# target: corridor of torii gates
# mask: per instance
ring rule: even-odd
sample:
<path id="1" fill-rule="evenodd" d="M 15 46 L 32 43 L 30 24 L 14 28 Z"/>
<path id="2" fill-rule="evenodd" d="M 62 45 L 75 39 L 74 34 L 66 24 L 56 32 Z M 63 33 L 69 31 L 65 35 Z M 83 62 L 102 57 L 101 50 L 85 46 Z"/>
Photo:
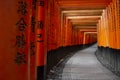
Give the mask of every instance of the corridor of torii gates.
<path id="1" fill-rule="evenodd" d="M 0 0 L 0 56 L 0 80 L 120 80 L 119 75 L 120 77 L 120 0 Z"/>

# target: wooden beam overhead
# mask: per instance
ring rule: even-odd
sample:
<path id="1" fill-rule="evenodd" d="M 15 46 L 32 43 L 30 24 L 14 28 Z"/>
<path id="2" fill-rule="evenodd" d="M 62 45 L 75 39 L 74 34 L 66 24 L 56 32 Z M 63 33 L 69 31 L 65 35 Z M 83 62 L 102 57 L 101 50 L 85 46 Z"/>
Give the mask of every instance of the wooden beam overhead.
<path id="1" fill-rule="evenodd" d="M 73 28 L 86 29 L 84 28 L 91 29 L 97 29 L 97 26 L 91 26 L 85 25 L 87 26 L 73 26 Z"/>
<path id="2" fill-rule="evenodd" d="M 97 22 L 73 22 L 72 25 L 81 26 L 93 26 L 97 24 Z"/>
<path id="3" fill-rule="evenodd" d="M 56 0 L 60 7 L 62 12 L 61 11 L 62 15 L 66 16 L 67 19 L 71 19 L 70 20 L 73 26 L 84 26 L 84 28 L 97 28 L 96 26 L 98 22 L 99 18 L 100 19 L 104 9 L 109 5 L 112 0 Z M 90 27 L 93 26 L 95 27 Z"/>
<path id="4" fill-rule="evenodd" d="M 97 28 L 74 28 L 74 30 L 78 30 L 82 32 L 97 32 Z"/>
<path id="5" fill-rule="evenodd" d="M 87 13 L 85 12 L 90 13 L 93 12 L 91 13 L 96 12 L 103 12 L 103 10 L 63 10 L 62 13 Z"/>
<path id="6" fill-rule="evenodd" d="M 108 3 L 112 1 L 113 0 L 74 0 L 75 1 L 80 2 L 89 3 L 87 2 L 98 3 L 102 3 L 100 2 L 104 3 L 102 2 L 107 3 Z M 58 2 L 62 2 L 65 1 L 65 2 L 69 1 L 69 2 L 73 1 L 73 0 L 57 0 Z"/>
<path id="7" fill-rule="evenodd" d="M 81 19 L 72 19 L 69 21 L 74 22 L 99 22 L 97 21 L 101 18 L 83 18 Z"/>
<path id="8" fill-rule="evenodd" d="M 89 4 L 85 5 L 87 4 L 83 5 L 79 5 L 81 4 L 75 5 L 72 4 L 71 6 L 71 4 L 69 5 L 59 5 L 62 7 L 60 8 L 64 10 L 71 9 L 104 9 L 109 5 L 107 4 L 103 4 L 105 3 L 101 4 Z M 90 7 L 90 5 L 91 5 L 91 6 Z"/>
<path id="9" fill-rule="evenodd" d="M 66 6 L 68 7 L 63 6 L 62 5 L 61 10 L 89 10 L 87 9 L 91 10 L 95 9 L 93 10 L 104 9 L 107 7 L 105 6 L 95 6 L 97 7 L 91 6 L 75 6 L 77 7 L 73 6 L 75 7 L 71 6 Z"/>
<path id="10" fill-rule="evenodd" d="M 97 31 L 97 29 L 78 29 L 81 31 L 86 32 L 90 31 L 93 32 Z"/>
<path id="11" fill-rule="evenodd" d="M 108 6 L 108 4 L 113 0 L 56 0 L 60 7 L 65 10 L 68 9 L 93 9 L 91 8 L 96 9 L 97 8 L 102 9 Z"/>
<path id="12" fill-rule="evenodd" d="M 88 18 L 76 19 L 72 19 L 70 20 L 73 25 L 95 25 L 99 22 L 97 21 L 101 18 L 94 18 L 90 17 L 92 18 Z"/>
<path id="13" fill-rule="evenodd" d="M 94 16 L 92 15 L 96 16 L 99 16 L 103 13 L 95 12 L 97 13 L 65 13 L 66 16 Z"/>
<path id="14" fill-rule="evenodd" d="M 69 16 L 66 18 L 71 19 L 83 19 L 96 18 L 100 18 L 102 16 Z"/>
<path id="15" fill-rule="evenodd" d="M 100 16 L 102 14 L 103 10 L 102 9 L 100 10 L 65 10 L 61 12 L 65 14 L 63 15 L 70 16 L 94 16 L 92 15 L 96 16 Z"/>
<path id="16" fill-rule="evenodd" d="M 73 4 L 71 3 L 76 4 L 80 4 L 85 3 L 83 4 L 87 3 L 85 4 L 94 3 L 109 3 L 113 0 L 58 0 L 56 1 L 60 4 Z"/>
<path id="17" fill-rule="evenodd" d="M 86 34 L 97 34 L 97 32 L 83 32 Z"/>

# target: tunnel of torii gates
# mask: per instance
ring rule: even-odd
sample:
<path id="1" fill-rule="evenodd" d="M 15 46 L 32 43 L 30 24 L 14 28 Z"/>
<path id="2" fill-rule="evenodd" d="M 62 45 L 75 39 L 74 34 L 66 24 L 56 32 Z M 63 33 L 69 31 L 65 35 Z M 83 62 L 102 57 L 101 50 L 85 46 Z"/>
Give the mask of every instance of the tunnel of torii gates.
<path id="1" fill-rule="evenodd" d="M 49 52 L 53 52 L 61 48 L 72 47 L 92 44 L 96 42 L 98 43 L 98 50 L 96 51 L 96 55 L 99 60 L 102 63 L 112 71 L 118 75 L 120 75 L 120 62 L 119 64 L 120 58 L 120 0 L 6 0 L 1 0 L 0 3 L 0 11 L 1 9 L 0 16 L 0 55 L 1 53 L 0 60 L 0 80 L 45 80 L 46 71 L 46 69 L 54 65 L 50 64 L 48 67 L 49 62 L 46 58 L 50 56 L 51 55 L 47 56 Z M 58 60 L 60 56 L 56 56 L 49 59 L 51 60 L 50 61 L 59 61 L 55 59 L 57 58 Z M 59 53 L 59 55 L 63 55 L 65 54 Z M 53 55 L 52 53 L 49 54 Z"/>

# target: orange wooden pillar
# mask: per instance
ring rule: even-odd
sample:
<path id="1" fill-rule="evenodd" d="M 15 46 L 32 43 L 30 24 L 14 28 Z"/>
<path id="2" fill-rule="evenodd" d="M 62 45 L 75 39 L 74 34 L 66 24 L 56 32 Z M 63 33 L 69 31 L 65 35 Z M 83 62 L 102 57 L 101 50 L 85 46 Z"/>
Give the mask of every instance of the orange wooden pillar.
<path id="1" fill-rule="evenodd" d="M 77 37 L 78 37 L 77 34 L 78 36 L 77 31 L 77 27 L 75 30 L 74 37 L 75 35 L 74 40 L 75 41 L 74 45 L 77 45 L 77 40 L 78 42 Z"/>
<path id="2" fill-rule="evenodd" d="M 72 28 L 72 38 L 71 36 L 72 41 L 72 45 L 74 45 L 74 30 Z"/>
<path id="3" fill-rule="evenodd" d="M 36 36 L 36 42 L 37 40 L 36 45 L 37 46 L 36 49 L 37 47 L 36 54 L 36 60 L 37 74 L 37 80 L 45 80 L 44 77 L 45 71 L 44 71 L 46 63 L 45 65 L 45 45 L 44 47 L 45 43 L 44 44 L 45 40 L 45 36 L 44 38 L 45 34 L 44 36 L 45 29 L 45 25 L 44 27 L 45 19 L 44 21 L 45 17 L 45 14 L 44 16 L 45 12 L 45 3 L 44 5 L 45 1 L 46 0 L 38 0 L 37 5 L 37 21 Z"/>
<path id="4" fill-rule="evenodd" d="M 86 39 L 86 35 L 84 31 L 83 41 L 83 45 L 85 45 L 86 41 L 85 43 Z"/>
<path id="5" fill-rule="evenodd" d="M 30 27 L 30 44 L 29 42 L 30 46 L 29 49 L 30 47 L 30 59 L 29 57 L 30 61 L 30 72 L 29 70 L 30 74 L 29 72 L 30 78 L 30 80 L 36 80 L 36 69 L 35 71 L 36 67 L 36 55 L 35 57 L 36 53 L 36 39 L 35 41 L 36 36 L 35 32 L 37 31 L 35 31 L 36 25 L 36 7 L 37 9 L 36 3 L 38 3 L 34 0 L 27 0 L 30 1 L 31 5 L 30 8 L 33 9 L 29 12 L 31 12 L 31 16 Z"/>
<path id="6" fill-rule="evenodd" d="M 72 42 L 71 38 L 72 34 L 71 36 L 72 30 L 72 25 L 69 19 L 67 19 L 66 23 L 67 21 L 66 26 L 66 46 L 70 46 L 71 44 L 71 40 Z"/>
<path id="7" fill-rule="evenodd" d="M 80 31 L 80 44 L 83 44 L 84 36 L 84 32 L 82 31 Z"/>
<path id="8" fill-rule="evenodd" d="M 78 34 L 79 34 L 78 38 L 79 42 L 79 45 L 81 45 L 83 37 L 82 39 L 82 33 L 79 28 Z"/>
<path id="9" fill-rule="evenodd" d="M 30 9 L 31 5 L 31 1 L 25 0 L 16 0 L 16 1 L 13 2 L 16 3 L 17 7 L 16 5 L 17 9 L 16 7 L 17 11 L 16 9 L 17 16 L 14 12 L 14 14 L 10 14 L 12 15 L 10 16 L 14 15 L 12 16 L 16 17 L 17 20 L 15 21 L 16 25 L 15 24 L 16 30 L 15 28 L 16 32 L 15 48 L 16 49 L 14 61 L 16 65 L 17 66 L 13 65 L 11 66 L 10 64 L 9 67 L 14 67 L 14 71 L 12 68 L 13 74 L 11 75 L 11 71 L 9 76 L 11 76 L 9 79 L 16 80 L 14 79 L 19 80 L 26 80 L 30 79 L 30 54 L 29 50 L 30 42 L 30 25 L 31 17 L 28 15 L 31 15 Z M 16 18 L 11 17 L 12 21 L 14 21 L 14 19 Z M 14 27 L 11 27 L 11 29 L 14 29 Z M 9 57 L 8 61 L 9 60 L 10 61 L 9 59 L 13 59 Z M 10 35 L 8 36 L 11 36 L 11 33 L 9 33 Z M 9 71 L 6 72 L 9 74 Z M 14 11 L 15 6 L 13 8 Z M 17 69 L 17 73 L 15 72 Z M 12 77 L 12 75 L 14 75 L 13 78 Z M 6 28 L 9 29 L 9 27 Z M 14 3 L 13 6 L 14 5 L 15 5 Z M 10 9 L 12 9 L 11 7 Z M 8 76 L 7 74 L 6 76 Z M 4 78 L 3 80 L 5 80 Z M 16 2 L 17 1 L 17 4 Z M 10 68 L 9 69 L 10 71 Z"/>
<path id="10" fill-rule="evenodd" d="M 115 14 L 115 20 L 116 24 L 115 22 L 116 26 L 116 33 L 117 45 L 117 49 L 120 49 L 120 34 L 119 36 L 120 32 L 120 0 L 113 0 L 115 7 L 115 12 L 114 10 Z"/>
<path id="11" fill-rule="evenodd" d="M 31 15 L 31 0 L 10 0 L 4 1 L 0 1 L 0 9 L 2 13 L 0 13 L 0 15 L 4 15 L 0 17 L 1 18 L 1 22 L 0 26 L 3 26 L 1 27 L 0 28 L 0 35 L 2 39 L 0 41 L 1 56 L 0 59 L 1 63 L 0 64 L 1 71 L 0 72 L 0 80 L 30 80 L 30 50 L 29 52 L 30 44 L 30 35 Z M 8 33 L 8 36 L 4 36 L 7 35 Z M 7 20 L 7 24 L 6 22 Z M 10 19 L 12 20 L 9 20 Z"/>

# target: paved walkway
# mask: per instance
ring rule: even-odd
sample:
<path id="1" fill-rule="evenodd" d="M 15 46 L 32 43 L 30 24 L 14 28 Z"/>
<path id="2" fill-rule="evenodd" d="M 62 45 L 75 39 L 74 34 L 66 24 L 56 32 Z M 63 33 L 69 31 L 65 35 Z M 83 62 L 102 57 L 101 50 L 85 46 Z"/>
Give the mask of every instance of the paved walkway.
<path id="1" fill-rule="evenodd" d="M 83 50 L 81 50 L 77 52 L 67 61 L 63 70 L 63 73 L 61 75 L 62 80 L 120 80 L 120 78 L 115 75 L 107 69 L 101 65 L 101 63 L 99 62 L 94 54 L 97 48 L 95 44 L 94 46 L 91 47 Z M 55 80 L 57 80 L 56 78 Z"/>

